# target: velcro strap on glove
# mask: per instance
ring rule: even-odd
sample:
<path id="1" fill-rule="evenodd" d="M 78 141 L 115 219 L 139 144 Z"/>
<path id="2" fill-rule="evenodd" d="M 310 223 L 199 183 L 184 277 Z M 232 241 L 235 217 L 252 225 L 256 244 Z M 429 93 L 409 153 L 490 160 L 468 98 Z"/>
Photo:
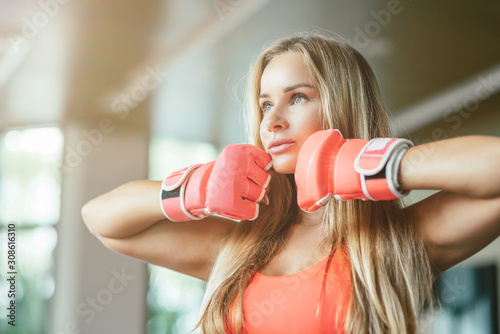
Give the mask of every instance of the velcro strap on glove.
<path id="1" fill-rule="evenodd" d="M 206 217 L 203 213 L 203 208 L 205 203 L 204 196 L 206 192 L 206 179 L 209 177 L 202 177 L 205 175 L 204 170 L 213 166 L 213 164 L 199 164 L 193 165 L 177 170 L 170 175 L 163 181 L 160 193 L 160 202 L 162 210 L 166 218 L 176 222 L 194 220 L 198 220 Z M 190 193 L 196 192 L 199 196 L 204 195 L 198 198 L 196 204 L 185 202 L 187 192 Z M 190 188 L 195 188 L 187 190 L 187 184 L 191 177 L 193 178 Z M 193 174 L 198 170 L 198 175 L 194 178 Z M 192 199 L 193 195 L 188 197 Z"/>
<path id="2" fill-rule="evenodd" d="M 398 173 L 401 160 L 405 152 L 414 145 L 410 140 L 398 138 L 374 138 L 366 144 L 358 155 L 355 161 L 355 170 L 361 175 L 361 183 L 364 194 L 371 200 L 390 200 L 403 197 L 409 194 L 409 191 L 401 191 L 398 179 Z"/>

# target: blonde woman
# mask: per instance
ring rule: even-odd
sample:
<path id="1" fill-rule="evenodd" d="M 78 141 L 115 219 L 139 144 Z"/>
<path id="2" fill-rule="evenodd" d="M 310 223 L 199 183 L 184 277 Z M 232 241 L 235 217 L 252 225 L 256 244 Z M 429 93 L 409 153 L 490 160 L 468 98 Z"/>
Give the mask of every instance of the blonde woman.
<path id="1" fill-rule="evenodd" d="M 423 304 L 432 304 L 431 285 L 440 273 L 479 251 L 500 235 L 500 138 L 470 135 L 416 146 L 404 139 L 392 139 L 376 80 L 366 60 L 348 44 L 328 37 L 310 35 L 282 39 L 269 46 L 256 61 L 249 86 L 251 144 L 229 145 L 213 163 L 193 166 L 169 175 L 164 181 L 137 181 L 126 184 L 87 203 L 81 211 L 88 227 L 106 246 L 118 252 L 204 280 L 208 282 L 197 328 L 205 333 L 415 333 Z M 401 199 L 413 189 L 436 189 L 441 191 L 416 204 L 404 206 Z M 380 153 L 372 165 L 374 153 Z"/>

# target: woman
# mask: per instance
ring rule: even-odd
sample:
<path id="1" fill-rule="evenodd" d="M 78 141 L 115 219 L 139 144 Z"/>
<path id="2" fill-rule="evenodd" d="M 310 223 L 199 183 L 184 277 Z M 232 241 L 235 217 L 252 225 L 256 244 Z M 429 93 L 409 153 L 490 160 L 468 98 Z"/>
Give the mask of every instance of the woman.
<path id="1" fill-rule="evenodd" d="M 172 174 L 164 182 L 138 181 L 124 185 L 87 203 L 82 212 L 89 229 L 109 248 L 127 255 L 208 281 L 198 326 L 205 333 L 343 333 L 416 333 L 419 313 L 425 302 L 432 304 L 431 287 L 437 275 L 475 253 L 497 238 L 500 232 L 500 183 L 491 181 L 500 179 L 500 138 L 468 136 L 415 146 L 404 145 L 389 172 L 388 161 L 381 179 L 392 187 L 394 195 L 390 200 L 382 190 L 379 201 L 370 200 L 357 181 L 347 181 L 347 189 L 333 189 L 346 180 L 336 174 L 341 169 L 350 175 L 359 171 L 349 164 L 339 162 L 337 170 L 327 169 L 314 176 L 308 171 L 314 159 L 333 160 L 332 145 L 326 145 L 326 153 L 314 158 L 315 136 L 336 136 L 335 143 L 366 143 L 371 139 L 391 136 L 375 77 L 365 59 L 346 43 L 316 35 L 281 39 L 264 51 L 255 64 L 249 88 L 252 119 L 249 126 L 253 145 L 232 145 L 224 150 L 215 162 Z M 405 207 L 399 198 L 414 189 L 438 189 L 442 191 L 418 203 Z M 310 198 L 310 187 L 321 187 L 324 182 L 326 194 Z M 158 205 L 158 192 L 162 194 L 162 205 Z M 370 176 L 362 184 L 373 181 Z M 246 196 L 239 196 L 244 187 Z"/>

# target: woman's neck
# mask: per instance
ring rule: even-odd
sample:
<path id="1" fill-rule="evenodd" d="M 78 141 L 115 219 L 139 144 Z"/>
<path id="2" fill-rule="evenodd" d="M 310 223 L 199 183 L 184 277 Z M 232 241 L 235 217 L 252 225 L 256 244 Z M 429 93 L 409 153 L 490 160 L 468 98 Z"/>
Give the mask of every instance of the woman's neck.
<path id="1" fill-rule="evenodd" d="M 323 220 L 324 208 L 325 207 L 322 207 L 317 210 L 313 212 L 306 212 L 302 210 L 299 211 L 299 215 L 297 220 L 295 224 L 297 225 L 306 226 L 317 226 L 321 224 Z"/>

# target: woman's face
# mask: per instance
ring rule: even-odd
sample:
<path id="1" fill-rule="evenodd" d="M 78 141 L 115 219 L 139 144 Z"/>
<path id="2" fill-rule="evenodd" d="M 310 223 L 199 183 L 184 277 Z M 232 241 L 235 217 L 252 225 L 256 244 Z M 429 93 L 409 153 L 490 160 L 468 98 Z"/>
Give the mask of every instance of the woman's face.
<path id="1" fill-rule="evenodd" d="M 263 118 L 260 125 L 260 136 L 265 149 L 272 157 L 274 170 L 283 174 L 294 174 L 299 151 L 306 139 L 312 134 L 322 129 L 321 122 L 321 104 L 317 90 L 313 83 L 313 78 L 306 68 L 301 54 L 297 52 L 288 52 L 274 57 L 265 68 L 261 78 L 260 105 Z"/>

